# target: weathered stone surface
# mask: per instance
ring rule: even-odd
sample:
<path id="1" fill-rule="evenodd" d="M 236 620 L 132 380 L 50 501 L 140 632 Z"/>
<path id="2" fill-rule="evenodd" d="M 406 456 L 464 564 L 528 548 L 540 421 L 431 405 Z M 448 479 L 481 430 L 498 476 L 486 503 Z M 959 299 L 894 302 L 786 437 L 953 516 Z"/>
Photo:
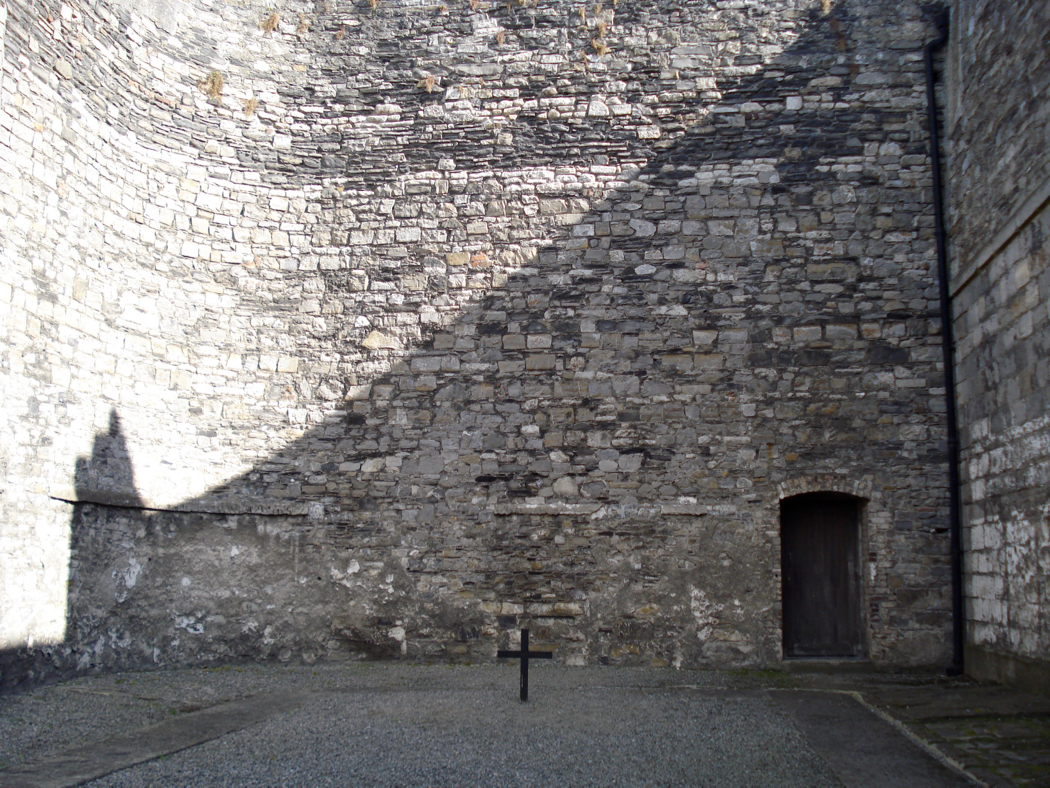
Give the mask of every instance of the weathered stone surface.
<path id="1" fill-rule="evenodd" d="M 1047 80 L 1042 70 L 1048 59 L 1045 34 L 1050 24 L 1050 7 L 1038 1 L 1023 0 L 1005 5 L 998 13 L 963 2 L 952 2 L 951 40 L 945 72 L 946 94 L 944 121 L 950 142 L 949 173 L 952 209 L 949 221 L 953 244 L 953 268 L 956 272 L 990 243 L 1029 196 L 1043 185 L 1050 170 L 1050 149 L 1046 144 L 1050 118 Z M 1013 36 L 1007 31 L 1027 31 L 1031 34 Z"/>
<path id="2" fill-rule="evenodd" d="M 920 44 L 931 32 L 916 3 L 842 2 L 826 17 L 817 3 L 623 3 L 602 12 L 608 53 L 598 54 L 593 11 L 561 2 L 439 11 L 403 0 L 368 4 L 292 2 L 281 14 L 311 24 L 262 32 L 269 7 L 259 2 L 192 7 L 176 23 L 101 2 L 71 2 L 60 24 L 37 4 L 15 0 L 5 33 L 0 308 L 8 339 L 0 353 L 0 387 L 9 416 L 0 428 L 4 646 L 35 648 L 61 670 L 245 658 L 315 659 L 354 655 L 465 658 L 491 654 L 501 632 L 529 619 L 570 663 L 767 664 L 780 660 L 779 500 L 795 493 L 828 489 L 864 497 L 864 624 L 872 657 L 910 664 L 944 658 L 947 617 L 944 432 Z M 55 57 L 76 64 L 69 80 L 55 77 Z"/>
<path id="3" fill-rule="evenodd" d="M 964 3 L 953 4 L 952 40 L 946 70 L 952 241 L 952 286 L 960 435 L 968 645 L 988 651 L 973 663 L 980 676 L 1007 682 L 1020 678 L 1011 658 L 1039 661 L 1043 674 L 1050 675 L 1050 498 L 1050 262 L 1050 91 L 1050 55 L 1044 43 L 1050 25 L 1050 7 L 1041 2 L 1018 2 L 993 15 Z"/>

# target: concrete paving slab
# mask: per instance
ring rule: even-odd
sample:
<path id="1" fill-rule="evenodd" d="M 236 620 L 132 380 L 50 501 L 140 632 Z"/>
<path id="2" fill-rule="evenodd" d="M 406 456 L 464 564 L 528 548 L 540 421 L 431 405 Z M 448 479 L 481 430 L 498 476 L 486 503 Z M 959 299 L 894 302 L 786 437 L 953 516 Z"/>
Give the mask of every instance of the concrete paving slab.
<path id="1" fill-rule="evenodd" d="M 824 759 L 846 788 L 883 788 L 887 786 L 908 786 L 912 788 L 970 788 L 979 783 L 958 770 L 936 759 L 931 753 L 914 742 L 859 701 L 847 693 L 810 690 L 773 690 L 771 695 L 781 707 L 787 711 L 806 737 L 807 741 Z"/>

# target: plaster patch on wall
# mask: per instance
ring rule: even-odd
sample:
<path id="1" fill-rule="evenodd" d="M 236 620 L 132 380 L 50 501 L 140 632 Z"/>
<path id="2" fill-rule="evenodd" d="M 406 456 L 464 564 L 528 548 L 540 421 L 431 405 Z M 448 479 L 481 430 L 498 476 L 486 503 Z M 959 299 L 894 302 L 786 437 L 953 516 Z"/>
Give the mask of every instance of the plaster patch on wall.
<path id="1" fill-rule="evenodd" d="M 1034 568 L 1028 559 L 1030 555 L 1037 554 L 1037 549 L 1035 528 L 1031 520 L 1025 517 L 1023 513 L 1015 510 L 1010 519 L 1006 523 L 1006 561 L 1007 569 L 1006 576 L 1015 587 L 1022 588 L 1033 580 L 1035 575 Z"/>
<path id="2" fill-rule="evenodd" d="M 122 570 L 114 572 L 115 578 L 123 583 L 124 588 L 117 595 L 117 601 L 122 602 L 126 600 L 128 596 L 128 592 L 135 587 L 139 576 L 142 570 L 142 565 L 136 560 L 134 556 L 128 558 L 128 566 Z"/>
<path id="3" fill-rule="evenodd" d="M 706 642 L 711 636 L 715 628 L 720 622 L 717 614 L 722 610 L 724 606 L 710 601 L 703 590 L 690 586 L 690 609 L 697 628 L 696 634 L 701 643 Z"/>
<path id="4" fill-rule="evenodd" d="M 183 616 L 175 615 L 174 624 L 176 628 L 184 629 L 192 634 L 204 634 L 204 625 L 194 616 Z"/>
<path id="5" fill-rule="evenodd" d="M 332 581 L 348 588 L 353 588 L 361 582 L 352 580 L 352 576 L 358 574 L 361 570 L 361 566 L 357 560 L 351 560 L 345 571 L 341 571 L 334 566 L 329 567 L 329 575 Z"/>

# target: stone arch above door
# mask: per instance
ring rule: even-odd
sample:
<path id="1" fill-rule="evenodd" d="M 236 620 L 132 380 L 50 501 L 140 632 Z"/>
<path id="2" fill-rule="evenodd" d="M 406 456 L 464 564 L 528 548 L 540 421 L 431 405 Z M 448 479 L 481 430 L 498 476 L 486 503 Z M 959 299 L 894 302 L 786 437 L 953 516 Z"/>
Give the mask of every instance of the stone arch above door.
<path id="1" fill-rule="evenodd" d="M 776 486 L 780 501 L 796 496 L 809 493 L 837 493 L 849 495 L 868 501 L 876 496 L 871 480 L 863 478 L 849 478 L 837 476 L 823 475 L 819 476 L 807 476 L 785 480 Z"/>

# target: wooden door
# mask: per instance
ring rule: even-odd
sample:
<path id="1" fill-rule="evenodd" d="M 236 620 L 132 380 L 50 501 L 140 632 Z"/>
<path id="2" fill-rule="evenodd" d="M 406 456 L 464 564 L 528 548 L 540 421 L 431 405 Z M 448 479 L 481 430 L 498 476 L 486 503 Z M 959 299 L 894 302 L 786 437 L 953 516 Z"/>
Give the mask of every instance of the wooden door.
<path id="1" fill-rule="evenodd" d="M 786 499 L 781 503 L 782 588 L 784 653 L 786 657 L 845 657 L 862 656 L 863 650 L 858 562 L 859 548 L 859 499 L 846 496 L 808 494 Z"/>

